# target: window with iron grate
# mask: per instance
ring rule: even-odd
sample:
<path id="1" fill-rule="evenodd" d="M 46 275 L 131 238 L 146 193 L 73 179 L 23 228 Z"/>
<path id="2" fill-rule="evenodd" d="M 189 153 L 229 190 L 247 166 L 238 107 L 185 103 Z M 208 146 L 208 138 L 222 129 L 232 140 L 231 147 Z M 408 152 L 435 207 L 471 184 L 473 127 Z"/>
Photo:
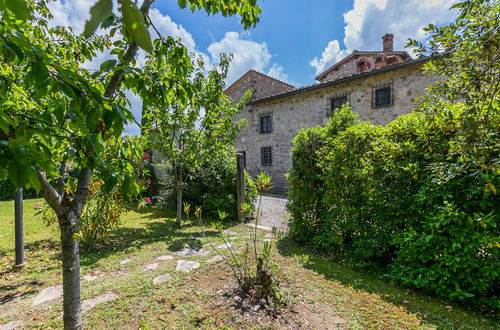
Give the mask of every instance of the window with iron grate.
<path id="1" fill-rule="evenodd" d="M 261 162 L 262 166 L 272 166 L 272 147 L 268 146 L 270 147 L 262 147 L 261 150 Z"/>
<path id="2" fill-rule="evenodd" d="M 379 107 L 383 107 L 392 106 L 393 104 L 393 91 L 392 84 L 388 83 L 384 84 L 380 84 L 373 87 L 372 102 L 372 107 L 376 108 Z"/>

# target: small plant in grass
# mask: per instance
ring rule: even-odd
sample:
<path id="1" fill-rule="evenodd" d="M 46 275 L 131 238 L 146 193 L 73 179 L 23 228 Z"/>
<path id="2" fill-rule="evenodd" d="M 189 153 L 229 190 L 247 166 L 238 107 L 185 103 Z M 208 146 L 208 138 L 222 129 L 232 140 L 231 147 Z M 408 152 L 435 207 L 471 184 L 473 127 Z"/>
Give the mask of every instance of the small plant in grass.
<path id="1" fill-rule="evenodd" d="M 231 270 L 231 274 L 237 283 L 236 296 L 237 301 L 242 305 L 249 304 L 255 312 L 263 307 L 272 313 L 277 306 L 283 303 L 279 288 L 279 284 L 275 276 L 278 270 L 278 265 L 273 260 L 274 246 L 277 240 L 282 237 L 282 233 L 273 228 L 272 236 L 268 241 L 264 241 L 261 248 L 257 239 L 257 229 L 259 221 L 260 211 L 262 200 L 262 193 L 271 188 L 271 177 L 264 173 L 262 173 L 254 180 L 259 194 L 259 199 L 253 229 L 252 243 L 246 245 L 242 253 L 238 254 L 236 250 L 231 246 L 229 239 L 223 234 L 223 225 L 224 221 L 227 216 L 226 212 L 219 212 L 219 221 L 215 223 L 215 227 L 219 232 L 223 242 L 228 247 L 228 255 L 222 254 L 207 237 L 203 230 L 203 223 L 201 213 L 201 208 L 197 207 L 195 214 L 202 228 L 201 234 L 206 238 L 210 246 L 219 255 L 220 255 Z M 249 212 L 253 209 L 251 205 L 242 204 L 242 208 L 245 212 Z"/>

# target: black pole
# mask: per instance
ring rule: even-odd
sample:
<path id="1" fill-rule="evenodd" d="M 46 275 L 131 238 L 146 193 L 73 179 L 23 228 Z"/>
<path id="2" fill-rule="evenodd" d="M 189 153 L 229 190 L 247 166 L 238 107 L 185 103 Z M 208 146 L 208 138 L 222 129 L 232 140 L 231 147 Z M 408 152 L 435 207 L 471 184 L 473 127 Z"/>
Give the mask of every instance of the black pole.
<path id="1" fill-rule="evenodd" d="M 16 259 L 14 269 L 22 269 L 26 265 L 24 259 L 24 253 L 23 230 L 23 189 L 21 188 L 16 190 L 15 195 L 15 241 Z"/>

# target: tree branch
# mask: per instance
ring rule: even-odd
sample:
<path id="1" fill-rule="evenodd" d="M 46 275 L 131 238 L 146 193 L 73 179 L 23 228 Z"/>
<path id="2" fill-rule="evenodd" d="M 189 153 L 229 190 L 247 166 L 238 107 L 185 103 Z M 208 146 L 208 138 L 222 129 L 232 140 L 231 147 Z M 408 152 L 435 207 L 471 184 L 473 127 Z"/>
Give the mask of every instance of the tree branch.
<path id="1" fill-rule="evenodd" d="M 105 91 L 104 96 L 110 98 L 113 96 L 121 83 L 124 77 L 124 72 L 121 70 L 115 72 L 111 78 L 109 83 Z M 137 44 L 133 43 L 129 45 L 129 46 L 125 53 L 121 62 L 120 61 L 120 66 L 127 66 L 134 58 L 139 48 Z M 147 17 L 149 13 L 149 10 L 154 0 L 145 0 L 140 9 L 140 10 L 144 17 L 145 21 L 147 21 Z"/>
<path id="2" fill-rule="evenodd" d="M 83 210 L 84 206 L 88 196 L 90 182 L 92 170 L 88 167 L 84 167 L 81 171 L 78 180 L 77 190 L 76 190 L 74 199 L 71 203 L 79 218 Z"/>
<path id="3" fill-rule="evenodd" d="M 63 214 L 62 197 L 47 180 L 44 173 L 38 170 L 37 173 L 39 180 L 41 184 L 41 189 L 42 195 L 47 202 L 55 212 L 59 216 Z"/>

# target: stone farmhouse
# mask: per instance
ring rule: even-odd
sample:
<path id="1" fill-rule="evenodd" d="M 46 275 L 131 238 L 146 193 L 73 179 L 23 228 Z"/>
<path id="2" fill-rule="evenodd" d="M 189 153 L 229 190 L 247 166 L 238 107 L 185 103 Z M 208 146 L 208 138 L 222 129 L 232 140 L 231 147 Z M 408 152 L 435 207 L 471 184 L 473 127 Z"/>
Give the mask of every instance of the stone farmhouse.
<path id="1" fill-rule="evenodd" d="M 285 191 L 287 186 L 285 175 L 292 164 L 291 155 L 292 140 L 299 129 L 320 125 L 324 125 L 333 111 L 349 101 L 352 110 L 359 113 L 360 119 L 383 125 L 388 123 L 400 115 L 409 113 L 414 106 L 414 99 L 424 93 L 425 87 L 433 83 L 439 78 L 422 72 L 422 66 L 429 58 L 412 59 L 406 51 L 393 51 L 393 34 L 385 34 L 383 38 L 383 51 L 355 51 L 351 54 L 317 76 L 318 83 L 298 88 L 258 72 L 250 70 L 226 89 L 225 93 L 237 102 L 248 89 L 254 90 L 252 96 L 246 108 L 235 119 L 245 118 L 248 122 L 242 129 L 235 142 L 235 148 L 244 154 L 246 169 L 252 176 L 264 171 L 273 176 L 273 186 L 276 191 Z"/>

